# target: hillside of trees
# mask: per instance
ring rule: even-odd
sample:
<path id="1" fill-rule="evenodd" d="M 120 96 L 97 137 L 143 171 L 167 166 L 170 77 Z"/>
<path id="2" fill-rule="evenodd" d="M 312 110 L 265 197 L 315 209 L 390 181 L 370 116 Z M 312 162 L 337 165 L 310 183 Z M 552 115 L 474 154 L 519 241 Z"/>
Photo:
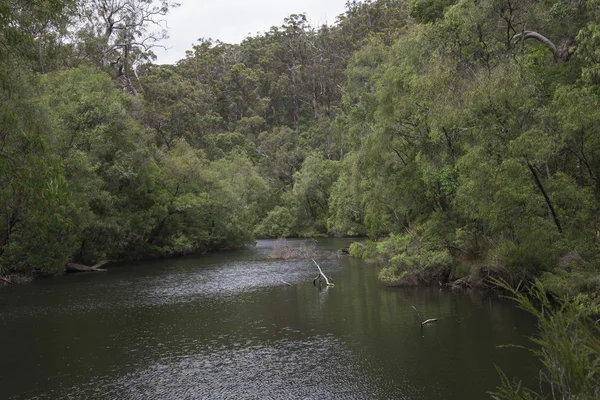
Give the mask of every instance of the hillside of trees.
<path id="1" fill-rule="evenodd" d="M 333 26 L 311 26 L 303 14 L 291 14 L 282 24 L 234 45 L 203 38 L 175 65 L 157 65 L 152 50 L 166 36 L 158 21 L 177 5 L 169 0 L 0 0 L 0 274 L 29 271 L 61 273 L 68 262 L 91 264 L 104 259 L 137 259 L 172 256 L 251 244 L 257 237 L 368 236 L 370 243 L 353 245 L 353 254 L 383 261 L 382 282 L 392 285 L 453 281 L 469 286 L 490 274 L 515 283 L 537 276 L 560 293 L 596 292 L 598 287 L 600 231 L 600 2 L 596 0 L 385 0 L 351 1 Z"/>

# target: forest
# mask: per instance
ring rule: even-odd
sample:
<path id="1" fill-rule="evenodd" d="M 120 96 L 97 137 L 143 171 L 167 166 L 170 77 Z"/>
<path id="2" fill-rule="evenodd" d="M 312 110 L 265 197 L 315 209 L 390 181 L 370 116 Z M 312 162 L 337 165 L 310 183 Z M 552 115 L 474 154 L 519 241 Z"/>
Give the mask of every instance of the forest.
<path id="1" fill-rule="evenodd" d="M 178 4 L 171 0 L 0 0 L 0 281 L 9 282 L 16 276 L 63 274 L 68 263 L 91 265 L 104 260 L 137 260 L 177 256 L 251 245 L 258 238 L 345 236 L 361 238 L 349 248 L 351 254 L 383 265 L 378 278 L 386 285 L 448 284 L 456 288 L 480 287 L 494 280 L 540 319 L 539 354 L 563 398 L 598 398 L 598 342 L 584 315 L 600 315 L 600 7 L 600 0 L 351 0 L 333 25 L 311 26 L 305 14 L 292 14 L 276 26 L 236 44 L 201 38 L 176 65 L 158 65 L 153 51 L 168 34 L 159 21 Z M 504 386 L 495 398 L 533 398 L 504 378 Z M 553 314 L 554 300 L 564 295 L 573 299 Z M 516 292 L 530 282 L 537 301 Z"/>
<path id="2" fill-rule="evenodd" d="M 92 264 L 102 260 L 151 259 L 250 245 L 257 238 L 340 236 L 369 237 L 349 249 L 356 256 L 379 260 L 384 266 L 379 278 L 388 286 L 450 281 L 461 287 L 475 286 L 491 275 L 514 285 L 537 277 L 558 294 L 583 294 L 585 302 L 596 304 L 600 266 L 600 86 L 600 3 L 596 0 L 384 0 L 350 1 L 334 25 L 311 26 L 304 14 L 292 14 L 280 24 L 235 45 L 203 38 L 175 65 L 158 65 L 153 51 L 167 35 L 158 22 L 177 4 L 169 0 L 0 0 L 0 273 L 63 273 L 68 262 Z"/>

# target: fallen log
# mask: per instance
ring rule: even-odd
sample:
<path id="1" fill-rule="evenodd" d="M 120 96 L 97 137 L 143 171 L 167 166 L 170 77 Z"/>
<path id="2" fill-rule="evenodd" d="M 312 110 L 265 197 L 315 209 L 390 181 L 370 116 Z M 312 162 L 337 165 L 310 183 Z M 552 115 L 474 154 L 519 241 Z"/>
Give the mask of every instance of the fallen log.
<path id="1" fill-rule="evenodd" d="M 320 275 L 312 282 L 314 283 L 318 280 L 319 282 L 325 280 L 323 281 L 327 284 L 326 285 L 331 287 L 336 286 L 331 282 L 330 282 L 328 278 L 323 272 L 320 267 L 313 258 L 312 260 L 317 267 L 319 271 Z M 320 278 L 322 277 L 323 279 Z"/>
<path id="2" fill-rule="evenodd" d="M 80 264 L 74 263 L 68 263 L 66 267 L 66 272 L 106 272 L 107 270 L 102 268 L 100 268 L 110 262 L 109 260 L 105 260 L 92 266 L 88 266 Z"/>

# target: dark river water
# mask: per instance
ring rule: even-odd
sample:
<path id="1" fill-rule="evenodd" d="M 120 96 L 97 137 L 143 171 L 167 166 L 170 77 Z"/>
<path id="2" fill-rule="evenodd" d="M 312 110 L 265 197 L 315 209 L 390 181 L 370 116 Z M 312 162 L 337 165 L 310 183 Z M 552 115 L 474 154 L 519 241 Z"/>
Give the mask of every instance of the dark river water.
<path id="1" fill-rule="evenodd" d="M 499 382 L 495 364 L 510 377 L 520 376 L 526 385 L 536 388 L 538 366 L 528 352 L 517 348 L 497 348 L 506 344 L 529 345 L 526 337 L 535 333 L 535 320 L 507 301 L 493 296 L 457 293 L 441 288 L 384 288 L 377 282 L 377 269 L 345 256 L 337 256 L 336 251 L 350 242 L 342 239 L 320 239 L 318 262 L 336 286 L 320 292 L 312 283 L 318 272 L 311 261 L 278 261 L 267 258 L 275 241 L 259 241 L 256 247 L 204 256 L 113 266 L 105 273 L 71 275 L 0 289 L 0 399 L 390 399 L 486 399 Z M 424 318 L 440 318 L 439 322 L 421 327 L 414 305 Z"/>

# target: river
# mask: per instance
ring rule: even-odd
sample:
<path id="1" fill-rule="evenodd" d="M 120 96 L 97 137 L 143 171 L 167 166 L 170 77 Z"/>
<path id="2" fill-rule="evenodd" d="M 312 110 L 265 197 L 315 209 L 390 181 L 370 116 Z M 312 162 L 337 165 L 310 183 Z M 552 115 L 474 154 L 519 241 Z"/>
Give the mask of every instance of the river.
<path id="1" fill-rule="evenodd" d="M 505 300 L 491 295 L 455 293 L 441 288 L 384 288 L 377 281 L 377 268 L 335 252 L 350 242 L 344 239 L 321 239 L 318 246 L 321 256 L 317 261 L 336 286 L 320 291 L 311 283 L 318 271 L 311 261 L 278 261 L 267 258 L 275 241 L 259 241 L 256 247 L 186 258 L 109 266 L 109 272 L 63 276 L 0 289 L 0 398 L 5 399 L 341 399 L 485 399 L 500 381 L 494 365 L 501 367 L 509 377 L 518 376 L 529 386 L 537 387 L 537 366 L 531 355 L 522 349 L 497 347 L 505 344 L 529 345 L 526 337 L 535 333 L 535 320 Z M 440 318 L 438 322 L 421 327 L 414 305 L 424 318 Z"/>

